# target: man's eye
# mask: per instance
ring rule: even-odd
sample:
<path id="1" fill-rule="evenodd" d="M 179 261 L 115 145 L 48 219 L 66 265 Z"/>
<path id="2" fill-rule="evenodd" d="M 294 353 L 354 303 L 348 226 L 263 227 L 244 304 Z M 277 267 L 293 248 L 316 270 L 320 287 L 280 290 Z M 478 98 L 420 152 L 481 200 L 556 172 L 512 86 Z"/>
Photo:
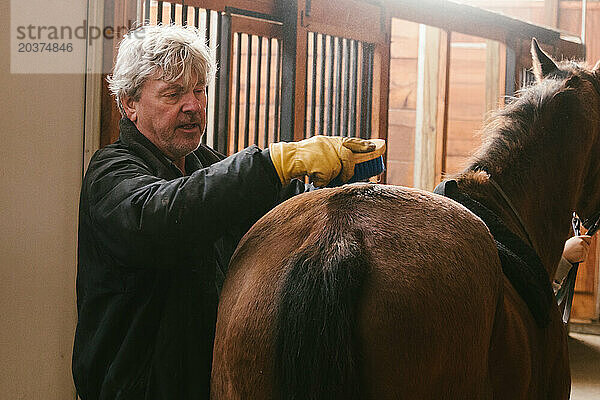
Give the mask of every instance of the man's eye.
<path id="1" fill-rule="evenodd" d="M 165 97 L 172 98 L 178 97 L 176 96 L 179 94 L 175 93 L 169 93 L 165 94 Z"/>
<path id="2" fill-rule="evenodd" d="M 200 88 L 202 89 L 195 89 L 195 93 L 197 94 L 201 94 L 205 92 L 205 88 Z"/>

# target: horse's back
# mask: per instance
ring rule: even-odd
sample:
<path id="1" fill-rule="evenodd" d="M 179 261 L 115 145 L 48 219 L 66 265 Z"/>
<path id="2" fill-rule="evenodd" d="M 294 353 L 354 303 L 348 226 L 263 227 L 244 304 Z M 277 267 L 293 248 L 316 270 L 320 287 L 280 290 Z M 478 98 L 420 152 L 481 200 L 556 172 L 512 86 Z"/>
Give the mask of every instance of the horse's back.
<path id="1" fill-rule="evenodd" d="M 483 398 L 488 388 L 487 363 L 491 333 L 502 290 L 502 275 L 494 243 L 485 225 L 465 208 L 440 196 L 407 188 L 375 185 L 352 185 L 337 189 L 316 191 L 298 196 L 282 204 L 263 217 L 245 236 L 233 257 L 219 307 L 213 373 L 213 397 L 218 398 L 260 398 L 287 397 L 280 383 L 287 379 L 300 388 L 316 380 L 322 382 L 312 390 L 343 398 Z M 325 373 L 304 371 L 319 366 L 319 356 L 330 361 Z M 288 340 L 283 327 L 299 327 Z M 321 265 L 326 272 L 310 278 Z M 321 338 L 329 335 L 340 343 Z M 331 376 L 338 372 L 347 378 Z M 336 344 L 347 349 L 332 349 Z M 321 303 L 333 303 L 329 309 Z"/>

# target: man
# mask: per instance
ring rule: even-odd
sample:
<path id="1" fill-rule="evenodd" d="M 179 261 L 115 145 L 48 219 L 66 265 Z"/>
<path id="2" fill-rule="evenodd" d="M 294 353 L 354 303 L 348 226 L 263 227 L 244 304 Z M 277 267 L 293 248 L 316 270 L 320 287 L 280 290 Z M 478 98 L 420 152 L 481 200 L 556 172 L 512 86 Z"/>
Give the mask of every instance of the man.
<path id="1" fill-rule="evenodd" d="M 304 184 L 292 178 L 310 175 L 317 186 L 323 186 L 340 173 L 344 182 L 352 176 L 354 164 L 381 155 L 369 141 L 336 137 L 316 137 L 296 143 L 275 143 L 266 151 L 253 146 L 227 158 L 200 143 L 206 124 L 206 86 L 216 70 L 207 48 L 195 29 L 172 26 L 145 26 L 129 33 L 121 43 L 114 70 L 108 82 L 122 114 L 119 140 L 96 153 L 90 163 L 83 182 L 80 203 L 77 289 L 78 323 L 74 342 L 73 373 L 78 394 L 83 400 L 148 399 L 203 399 L 209 397 L 209 383 L 217 304 L 217 262 L 216 243 L 233 231 L 243 233 L 282 197 L 304 191 Z"/>

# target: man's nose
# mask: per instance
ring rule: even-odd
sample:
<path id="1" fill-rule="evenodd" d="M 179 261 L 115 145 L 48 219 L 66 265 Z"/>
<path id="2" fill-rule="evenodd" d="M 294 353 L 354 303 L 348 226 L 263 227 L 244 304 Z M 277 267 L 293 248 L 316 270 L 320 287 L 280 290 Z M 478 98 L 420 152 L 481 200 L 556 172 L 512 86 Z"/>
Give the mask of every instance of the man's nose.
<path id="1" fill-rule="evenodd" d="M 182 101 L 182 112 L 191 113 L 197 113 L 205 109 L 206 105 L 202 98 L 198 98 L 192 90 L 183 96 Z"/>

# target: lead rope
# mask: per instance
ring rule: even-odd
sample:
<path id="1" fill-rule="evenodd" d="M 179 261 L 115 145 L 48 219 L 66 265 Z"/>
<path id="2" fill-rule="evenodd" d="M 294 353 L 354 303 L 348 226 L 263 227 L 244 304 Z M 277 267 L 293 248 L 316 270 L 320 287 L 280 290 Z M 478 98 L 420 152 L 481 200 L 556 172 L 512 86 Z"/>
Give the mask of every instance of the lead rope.
<path id="1" fill-rule="evenodd" d="M 559 307 L 565 300 L 565 306 L 563 311 L 562 320 L 565 325 L 569 322 L 574 294 L 574 289 L 578 270 L 579 262 L 572 263 L 572 267 L 567 275 L 563 284 L 557 293 L 556 297 Z M 575 236 L 579 236 L 581 223 L 575 212 L 574 211 L 572 221 L 572 227 Z"/>
<path id="2" fill-rule="evenodd" d="M 528 241 L 530 246 L 535 250 L 533 243 L 525 226 L 525 224 L 520 215 L 514 206 L 509 198 L 498 184 L 489 176 L 489 181 L 494 187 L 497 191 L 502 197 L 508 206 L 509 206 L 520 225 L 520 226 L 526 237 Z"/>

